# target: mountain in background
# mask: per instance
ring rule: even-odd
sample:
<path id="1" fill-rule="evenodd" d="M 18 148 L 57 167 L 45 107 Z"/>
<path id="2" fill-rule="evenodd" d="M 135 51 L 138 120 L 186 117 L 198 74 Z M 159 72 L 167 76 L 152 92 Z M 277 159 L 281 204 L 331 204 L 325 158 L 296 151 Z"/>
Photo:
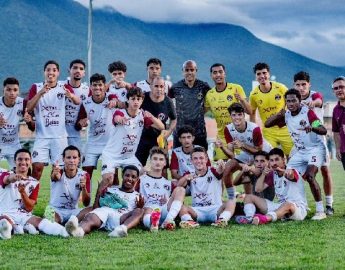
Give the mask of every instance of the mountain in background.
<path id="1" fill-rule="evenodd" d="M 92 72 L 104 73 L 108 79 L 107 65 L 111 62 L 117 60 L 122 60 L 128 65 L 127 80 L 132 82 L 146 78 L 146 60 L 152 57 L 159 57 L 163 63 L 163 75 L 171 75 L 171 79 L 174 83 L 182 78 L 181 67 L 183 62 L 188 59 L 194 59 L 198 64 L 198 77 L 213 84 L 210 78 L 209 67 L 214 63 L 219 62 L 226 65 L 228 81 L 242 84 L 248 96 L 254 76 L 252 69 L 256 62 L 268 62 L 271 67 L 271 75 L 275 76 L 277 80 L 291 87 L 293 74 L 303 69 L 311 74 L 313 89 L 321 91 L 327 99 L 334 99 L 330 86 L 333 78 L 345 73 L 345 67 L 333 67 L 263 41 L 257 38 L 243 27 L 227 24 L 190 24 L 168 23 L 148 23 L 129 17 L 124 16 L 113 10 L 95 10 L 93 17 L 93 47 Z M 15 76 L 20 80 L 22 92 L 26 92 L 33 82 L 43 81 L 43 63 L 50 59 L 55 59 L 60 63 L 61 79 L 66 78 L 69 61 L 76 58 L 87 59 L 87 39 L 88 9 L 72 0 L 47 1 L 23 0 L 0 0 L 2 15 L 0 19 L 1 33 L 1 54 L 0 76 L 1 80 L 9 76 Z"/>

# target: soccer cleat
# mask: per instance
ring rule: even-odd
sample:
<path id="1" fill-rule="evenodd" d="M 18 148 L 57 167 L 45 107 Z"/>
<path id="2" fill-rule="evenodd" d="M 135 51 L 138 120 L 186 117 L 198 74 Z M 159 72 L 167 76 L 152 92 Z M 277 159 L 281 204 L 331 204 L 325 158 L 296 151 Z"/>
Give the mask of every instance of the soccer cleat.
<path id="1" fill-rule="evenodd" d="M 157 232 L 159 228 L 159 223 L 161 215 L 160 209 L 158 208 L 156 208 L 156 210 L 155 208 L 151 214 L 151 224 L 150 231 L 153 232 Z"/>
<path id="2" fill-rule="evenodd" d="M 80 226 L 79 228 L 78 219 L 77 217 L 72 215 L 65 225 L 65 228 L 68 234 L 75 237 L 80 237 L 80 238 L 84 236 L 84 231 Z M 61 234 L 64 237 L 66 237 L 64 231 L 62 231 Z"/>
<path id="3" fill-rule="evenodd" d="M 326 213 L 322 212 L 316 212 L 312 218 L 310 219 L 313 220 L 322 220 L 326 218 L 326 216 L 327 218 Z"/>
<path id="4" fill-rule="evenodd" d="M 175 230 L 176 226 L 175 222 L 172 220 L 170 221 L 166 221 L 162 224 L 161 228 L 163 228 L 163 229 L 172 231 Z"/>
<path id="5" fill-rule="evenodd" d="M 213 223 L 211 225 L 213 226 L 222 228 L 227 226 L 228 225 L 228 221 L 227 221 L 223 219 L 219 219 L 217 220 Z"/>
<path id="6" fill-rule="evenodd" d="M 235 219 L 236 223 L 241 224 L 251 224 L 253 220 L 253 217 L 246 216 L 240 215 L 238 216 L 236 216 Z"/>
<path id="7" fill-rule="evenodd" d="M 117 226 L 112 232 L 108 234 L 108 236 L 113 237 L 127 237 L 128 235 L 127 231 L 127 227 L 124 225 L 119 225 L 121 226 Z"/>
<path id="8" fill-rule="evenodd" d="M 193 220 L 189 220 L 187 221 L 181 221 L 179 224 L 180 227 L 184 229 L 192 229 L 197 228 L 201 225 Z"/>
<path id="9" fill-rule="evenodd" d="M 255 225 L 264 224 L 268 223 L 268 220 L 266 216 L 261 214 L 255 214 L 253 218 L 253 220 L 251 224 Z"/>
<path id="10" fill-rule="evenodd" d="M 10 239 L 11 237 L 12 226 L 8 220 L 6 219 L 1 219 L 0 222 L 0 238 L 4 240 Z"/>
<path id="11" fill-rule="evenodd" d="M 326 206 L 326 208 L 325 212 L 327 216 L 332 216 L 334 213 L 334 208 L 330 206 Z"/>
<path id="12" fill-rule="evenodd" d="M 24 235 L 22 234 L 24 234 L 24 230 L 23 226 L 18 224 L 14 224 L 13 227 L 14 234 Z"/>
<path id="13" fill-rule="evenodd" d="M 24 230 L 30 234 L 32 235 L 36 235 L 40 233 L 39 232 L 32 224 L 28 223 L 27 222 L 24 226 Z"/>

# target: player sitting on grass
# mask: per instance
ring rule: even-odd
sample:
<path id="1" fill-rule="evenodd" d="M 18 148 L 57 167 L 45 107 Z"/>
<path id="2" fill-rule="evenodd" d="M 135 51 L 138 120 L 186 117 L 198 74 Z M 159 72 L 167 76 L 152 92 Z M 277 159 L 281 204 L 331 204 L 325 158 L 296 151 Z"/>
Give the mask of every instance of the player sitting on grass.
<path id="1" fill-rule="evenodd" d="M 39 182 L 28 174 L 31 169 L 32 160 L 30 152 L 25 149 L 20 149 L 16 151 L 14 157 L 16 169 L 14 173 L 4 172 L 0 174 L 0 239 L 11 239 L 11 232 L 14 227 L 24 228 L 24 230 L 31 234 L 38 234 L 38 230 L 50 235 L 59 235 L 64 237 L 68 237 L 68 234 L 64 227 L 59 224 L 33 215 L 32 211 L 37 201 L 39 189 Z M 20 233 L 24 233 L 23 229 Z"/>
<path id="2" fill-rule="evenodd" d="M 182 228 L 192 228 L 199 227 L 199 222 L 201 223 L 212 222 L 212 225 L 220 227 L 225 227 L 234 212 L 235 206 L 235 200 L 229 200 L 223 204 L 222 197 L 222 182 L 221 178 L 224 168 L 224 162 L 220 161 L 217 169 L 207 166 L 208 158 L 206 150 L 202 147 L 195 147 L 191 154 L 191 159 L 195 169 L 195 173 L 191 174 L 187 174 L 178 181 L 178 186 L 183 186 L 190 185 L 192 200 L 192 206 L 183 206 L 180 212 L 181 221 L 179 226 Z"/>
<path id="3" fill-rule="evenodd" d="M 136 226 L 140 223 L 143 213 L 143 198 L 134 189 L 139 177 L 139 171 L 137 167 L 130 164 L 123 169 L 122 187 L 114 186 L 109 187 L 102 191 L 102 195 L 95 205 L 97 208 L 85 216 L 83 220 L 78 225 L 78 219 L 73 215 L 66 224 L 67 231 L 73 236 L 78 237 L 82 237 L 93 230 L 102 228 L 108 231 L 112 231 L 108 236 L 117 237 L 126 237 L 128 230 Z"/>
<path id="4" fill-rule="evenodd" d="M 70 145 L 63 150 L 63 158 L 64 168 L 61 170 L 57 163 L 53 167 L 51 178 L 50 202 L 45 211 L 45 217 L 64 225 L 72 215 L 77 216 L 80 221 L 86 214 L 92 210 L 91 207 L 89 207 L 82 209 L 78 207 L 79 198 L 81 197 L 82 202 L 85 207 L 90 204 L 90 177 L 88 173 L 78 168 L 80 161 L 80 152 L 78 148 L 72 145 Z"/>
<path id="5" fill-rule="evenodd" d="M 140 177 L 140 193 L 144 196 L 145 204 L 143 222 L 144 226 L 152 231 L 157 231 L 160 223 L 162 228 L 169 230 L 174 230 L 176 226 L 174 220 L 180 211 L 185 195 L 185 189 L 182 187 L 176 187 L 173 191 L 173 182 L 168 180 L 162 176 L 162 172 L 166 164 L 166 156 L 164 150 L 157 147 L 153 147 L 150 152 L 150 170 L 145 174 Z"/>
<path id="6" fill-rule="evenodd" d="M 303 177 L 294 169 L 286 169 L 284 151 L 278 148 L 274 148 L 269 153 L 269 166 L 265 167 L 262 174 L 258 179 L 256 185 L 256 192 L 261 192 L 270 186 L 274 187 L 278 202 L 274 202 L 254 195 L 246 195 L 244 201 L 244 208 L 245 216 L 237 216 L 236 221 L 241 224 L 252 224 L 257 225 L 275 221 L 279 219 L 286 218 L 294 220 L 304 220 L 307 214 L 307 202 L 305 194 Z M 261 214 L 255 214 L 257 209 Z"/>

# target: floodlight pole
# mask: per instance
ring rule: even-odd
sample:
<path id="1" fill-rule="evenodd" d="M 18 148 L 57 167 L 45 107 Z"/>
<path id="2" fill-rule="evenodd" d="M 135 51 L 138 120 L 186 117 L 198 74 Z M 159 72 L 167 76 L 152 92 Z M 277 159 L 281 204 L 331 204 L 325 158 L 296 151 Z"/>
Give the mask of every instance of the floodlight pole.
<path id="1" fill-rule="evenodd" d="M 90 79 L 92 70 L 92 1 L 94 0 L 89 0 L 89 6 L 88 23 L 88 39 L 87 43 L 88 61 L 88 79 Z"/>

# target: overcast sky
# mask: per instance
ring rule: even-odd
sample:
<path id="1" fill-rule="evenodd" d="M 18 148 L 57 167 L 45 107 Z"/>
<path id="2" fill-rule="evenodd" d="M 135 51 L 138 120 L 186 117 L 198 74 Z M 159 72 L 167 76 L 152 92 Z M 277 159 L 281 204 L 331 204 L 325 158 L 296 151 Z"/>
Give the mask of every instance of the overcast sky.
<path id="1" fill-rule="evenodd" d="M 112 7 L 122 14 L 150 22 L 181 22 L 188 23 L 211 22 L 218 22 L 235 24 L 245 27 L 258 37 L 266 41 L 302 54 L 330 65 L 345 66 L 345 5 L 344 0 L 272 0 L 93 0 L 94 8 Z M 89 0 L 74 0 L 88 6 Z"/>

